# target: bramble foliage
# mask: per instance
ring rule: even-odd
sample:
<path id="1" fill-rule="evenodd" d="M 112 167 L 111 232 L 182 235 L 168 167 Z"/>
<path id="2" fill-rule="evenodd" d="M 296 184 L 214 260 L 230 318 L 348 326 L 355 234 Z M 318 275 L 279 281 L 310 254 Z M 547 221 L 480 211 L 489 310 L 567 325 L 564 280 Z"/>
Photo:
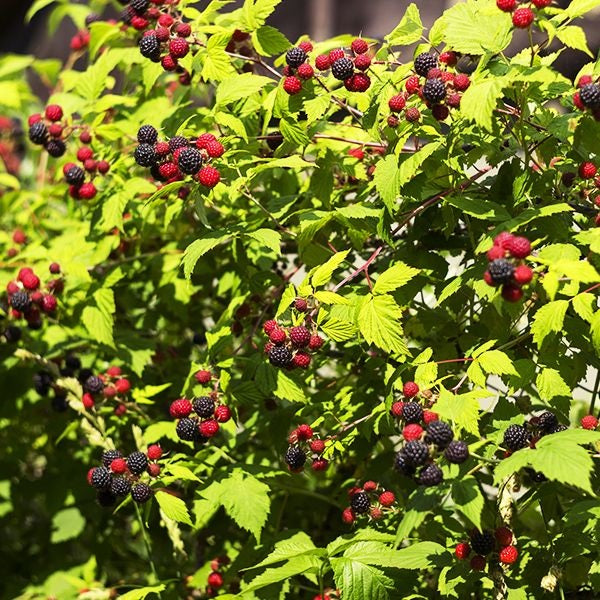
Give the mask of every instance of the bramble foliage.
<path id="1" fill-rule="evenodd" d="M 248 0 L 231 12 L 227 2 L 130 0 L 118 21 L 97 18 L 112 1 L 36 0 L 27 18 L 49 5 L 50 32 L 66 17 L 78 26 L 67 63 L 12 55 L 0 57 L 1 154 L 6 168 L 0 175 L 2 322 L 0 505 L 4 597 L 69 599 L 142 598 L 338 599 L 591 597 L 600 586 L 597 401 L 600 381 L 600 226 L 600 59 L 594 62 L 578 19 L 600 5 L 600 0 L 574 0 L 563 10 L 538 0 L 528 7 L 509 0 L 470 0 L 453 5 L 426 31 L 415 3 L 383 41 L 344 35 L 329 41 L 289 40 L 267 22 L 281 0 Z M 566 47 L 591 56 L 573 83 L 552 66 Z M 29 82 L 50 90 L 46 105 L 34 95 Z"/>

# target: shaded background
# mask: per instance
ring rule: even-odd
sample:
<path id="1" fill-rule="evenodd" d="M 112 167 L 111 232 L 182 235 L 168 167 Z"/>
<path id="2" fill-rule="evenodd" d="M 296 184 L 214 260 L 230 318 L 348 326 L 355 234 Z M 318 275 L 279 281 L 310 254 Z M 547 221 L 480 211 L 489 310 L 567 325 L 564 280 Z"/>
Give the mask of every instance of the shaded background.
<path id="1" fill-rule="evenodd" d="M 268 22 L 283 31 L 293 41 L 306 32 L 316 41 L 342 33 L 363 34 L 370 37 L 381 38 L 398 23 L 411 0 L 285 0 L 277 8 Z M 54 35 L 50 38 L 45 31 L 45 19 L 51 7 L 40 12 L 29 25 L 25 26 L 24 17 L 33 0 L 0 0 L 2 15 L 0 22 L 0 52 L 32 53 L 41 58 L 64 58 L 68 50 L 68 42 L 76 29 L 70 20 L 65 20 Z M 573 77 L 590 58 L 581 52 L 567 51 L 558 59 L 557 66 L 565 75 Z M 427 0 L 427 2 L 417 1 L 425 26 L 429 27 L 440 14 L 456 1 Z M 596 55 L 600 44 L 600 9 L 585 19 L 579 21 L 586 31 L 592 52 Z M 515 48 L 527 41 L 525 32 L 517 32 Z M 571 0 L 557 0 L 556 4 L 564 8 Z M 116 16 L 119 12 L 115 9 L 106 13 L 103 17 Z M 200 0 L 197 5 L 202 8 L 207 5 L 208 0 Z M 238 0 L 230 5 L 232 9 L 241 4 L 243 0 Z"/>

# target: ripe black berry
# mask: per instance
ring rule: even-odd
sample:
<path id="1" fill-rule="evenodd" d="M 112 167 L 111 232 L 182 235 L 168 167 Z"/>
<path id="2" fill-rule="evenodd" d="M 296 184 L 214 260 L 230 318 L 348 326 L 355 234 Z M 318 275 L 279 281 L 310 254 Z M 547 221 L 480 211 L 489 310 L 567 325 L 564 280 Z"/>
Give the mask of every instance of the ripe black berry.
<path id="1" fill-rule="evenodd" d="M 438 420 L 430 423 L 427 427 L 425 439 L 426 443 L 432 443 L 442 449 L 446 447 L 452 440 L 454 436 L 453 432 L 450 426 L 446 423 Z"/>
<path id="2" fill-rule="evenodd" d="M 121 452 L 117 450 L 107 450 L 103 452 L 102 458 L 102 462 L 105 467 L 109 468 L 113 460 L 118 458 L 122 458 Z"/>
<path id="3" fill-rule="evenodd" d="M 474 552 L 480 555 L 485 556 L 489 554 L 494 549 L 495 545 L 495 540 L 494 535 L 489 531 L 485 530 L 481 532 L 477 531 L 472 535 L 471 540 L 471 546 Z"/>
<path id="4" fill-rule="evenodd" d="M 403 452 L 406 459 L 411 465 L 416 466 L 424 464 L 429 457 L 429 450 L 427 445 L 423 442 L 417 440 L 406 442 Z"/>
<path id="5" fill-rule="evenodd" d="M 423 87 L 422 93 L 425 100 L 431 104 L 438 104 L 442 102 L 446 97 L 446 88 L 442 80 L 438 79 L 430 79 L 426 81 Z"/>
<path id="6" fill-rule="evenodd" d="M 151 60 L 154 62 L 158 62 L 160 59 L 160 43 L 155 35 L 148 35 L 143 37 L 142 37 L 139 43 L 139 49 L 142 56 Z"/>
<path id="7" fill-rule="evenodd" d="M 39 395 L 43 396 L 47 395 L 47 394 L 53 381 L 53 379 L 49 372 L 41 371 L 33 375 L 33 380 L 34 388 Z"/>
<path id="8" fill-rule="evenodd" d="M 146 455 L 141 452 L 137 451 L 130 454 L 127 459 L 127 466 L 130 471 L 135 475 L 139 475 L 145 471 L 148 465 L 148 460 Z"/>
<path id="9" fill-rule="evenodd" d="M 80 360 L 77 356 L 73 355 L 68 355 L 65 360 L 66 367 L 74 371 L 80 370 L 81 366 L 81 362 Z"/>
<path id="10" fill-rule="evenodd" d="M 47 129 L 45 125 L 42 121 L 39 121 L 30 126 L 28 133 L 30 140 L 35 144 L 41 145 L 45 143 L 48 138 L 48 133 Z"/>
<path id="11" fill-rule="evenodd" d="M 110 492 L 115 496 L 125 496 L 130 492 L 131 488 L 131 482 L 127 478 L 123 477 L 114 477 L 111 484 L 110 488 Z"/>
<path id="12" fill-rule="evenodd" d="M 414 466 L 408 461 L 405 454 L 401 451 L 396 454 L 394 462 L 394 468 L 400 472 L 405 475 L 410 476 L 414 475 L 416 470 Z"/>
<path id="13" fill-rule="evenodd" d="M 91 483 L 94 488 L 99 489 L 108 489 L 111 484 L 112 478 L 111 472 L 105 466 L 95 468 L 92 474 L 91 479 Z"/>
<path id="14" fill-rule="evenodd" d="M 213 416 L 215 405 L 214 401 L 209 397 L 205 396 L 194 399 L 192 404 L 193 408 L 197 415 L 203 418 L 209 418 Z"/>
<path id="15" fill-rule="evenodd" d="M 516 451 L 528 445 L 529 435 L 526 429 L 520 425 L 512 424 L 504 431 L 503 443 L 504 447 L 512 451 Z"/>
<path id="16" fill-rule="evenodd" d="M 139 483 L 132 487 L 131 494 L 134 501 L 141 504 L 147 502 L 152 496 L 152 489 L 147 485 L 143 483 Z"/>
<path id="17" fill-rule="evenodd" d="M 585 106 L 592 109 L 596 109 L 600 108 L 600 85 L 592 83 L 586 85 L 581 88 L 579 92 L 581 101 Z"/>
<path id="18" fill-rule="evenodd" d="M 78 166 L 72 166 L 65 174 L 65 179 L 67 183 L 72 185 L 79 186 L 84 183 L 85 174 L 84 170 Z"/>
<path id="19" fill-rule="evenodd" d="M 148 167 L 153 165 L 156 161 L 157 157 L 153 146 L 149 144 L 141 144 L 134 150 L 134 159 L 138 165 Z"/>
<path id="20" fill-rule="evenodd" d="M 353 75 L 354 69 L 354 65 L 351 59 L 344 57 L 333 62 L 331 66 L 331 70 L 332 74 L 336 79 L 344 81 Z"/>
<path id="21" fill-rule="evenodd" d="M 447 447 L 444 454 L 447 460 L 452 463 L 456 464 L 460 464 L 467 460 L 469 454 L 468 447 L 466 443 L 460 440 L 456 440 L 450 442 Z"/>
<path id="22" fill-rule="evenodd" d="M 289 49 L 286 55 L 286 61 L 289 66 L 293 68 L 297 68 L 298 67 L 307 60 L 307 53 L 299 47 L 296 47 Z"/>
<path id="23" fill-rule="evenodd" d="M 104 388 L 104 382 L 97 376 L 92 375 L 85 380 L 84 387 L 86 391 L 92 394 L 96 394 L 102 392 Z"/>
<path id="24" fill-rule="evenodd" d="M 116 500 L 115 496 L 108 490 L 100 490 L 97 494 L 97 500 L 100 506 L 105 507 L 109 507 L 115 504 Z"/>
<path id="25" fill-rule="evenodd" d="M 306 454 L 300 447 L 296 446 L 289 446 L 285 454 L 284 459 L 285 461 L 292 470 L 297 470 L 303 467 L 306 461 Z"/>
<path id="26" fill-rule="evenodd" d="M 189 147 L 182 149 L 178 157 L 178 164 L 182 172 L 188 174 L 196 174 L 202 165 L 202 160 L 200 152 L 195 148 Z"/>
<path id="27" fill-rule="evenodd" d="M 549 433 L 556 433 L 567 430 L 568 428 L 566 425 L 562 424 L 557 424 L 556 426 L 551 429 Z"/>
<path id="28" fill-rule="evenodd" d="M 420 471 L 419 478 L 419 484 L 426 486 L 432 486 L 437 485 L 443 481 L 443 472 L 437 465 L 433 464 L 429 464 Z"/>
<path id="29" fill-rule="evenodd" d="M 488 271 L 492 280 L 496 284 L 506 284 L 511 281 L 514 273 L 514 266 L 508 260 L 500 258 L 490 262 L 488 266 Z"/>
<path id="30" fill-rule="evenodd" d="M 436 68 L 438 66 L 438 62 L 437 58 L 433 55 L 428 53 L 420 53 L 414 60 L 414 68 L 417 74 L 421 76 L 426 77 L 430 69 Z"/>
<path id="31" fill-rule="evenodd" d="M 157 141 L 158 137 L 158 133 L 156 129 L 151 125 L 144 125 L 139 128 L 137 135 L 137 139 L 140 144 L 153 144 Z"/>
<path id="32" fill-rule="evenodd" d="M 149 0 L 131 0 L 130 5 L 136 13 L 141 14 L 145 13 L 149 6 Z"/>
<path id="33" fill-rule="evenodd" d="M 195 420 L 190 418 L 181 418 L 178 422 L 176 426 L 176 432 L 178 436 L 181 440 L 188 441 L 194 441 L 198 434 L 197 424 Z"/>
<path id="34" fill-rule="evenodd" d="M 368 495 L 365 491 L 360 491 L 353 494 L 350 501 L 350 505 L 353 511 L 358 514 L 362 514 L 368 512 L 370 508 L 370 503 Z"/>
<path id="35" fill-rule="evenodd" d="M 180 136 L 175 136 L 169 140 L 169 148 L 172 153 L 179 148 L 184 148 L 190 145 L 186 137 Z"/>
<path id="36" fill-rule="evenodd" d="M 21 291 L 16 291 L 10 298 L 10 303 L 13 308 L 21 312 L 27 312 L 31 306 L 31 301 L 29 296 L 27 292 Z"/>
<path id="37" fill-rule="evenodd" d="M 293 357 L 292 352 L 285 346 L 274 346 L 269 352 L 269 359 L 272 365 L 277 367 L 284 368 L 288 366 L 292 363 Z"/>
<path id="38" fill-rule="evenodd" d="M 422 420 L 423 416 L 423 408 L 419 403 L 415 402 L 409 402 L 404 404 L 402 413 L 402 417 L 406 423 L 416 423 Z"/>
<path id="39" fill-rule="evenodd" d="M 55 158 L 62 156 L 66 152 L 66 147 L 64 141 L 60 139 L 51 139 L 45 143 L 44 146 L 49 155 Z"/>
<path id="40" fill-rule="evenodd" d="M 546 411 L 538 416 L 538 425 L 540 429 L 546 432 L 550 432 L 558 425 L 558 421 L 556 415 L 550 411 Z"/>

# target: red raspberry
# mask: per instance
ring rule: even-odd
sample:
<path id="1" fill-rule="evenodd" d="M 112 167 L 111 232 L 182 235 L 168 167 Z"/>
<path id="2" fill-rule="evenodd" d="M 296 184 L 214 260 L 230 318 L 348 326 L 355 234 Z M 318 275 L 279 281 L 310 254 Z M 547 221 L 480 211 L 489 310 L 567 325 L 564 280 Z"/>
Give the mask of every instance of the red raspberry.
<path id="1" fill-rule="evenodd" d="M 503 258 L 505 255 L 505 249 L 499 246 L 495 245 L 489 250 L 488 249 L 487 256 L 488 260 L 492 261 L 496 259 Z"/>
<path id="2" fill-rule="evenodd" d="M 224 146 L 216 139 L 214 141 L 210 141 L 206 143 L 205 148 L 206 151 L 211 158 L 219 158 L 224 154 L 225 150 Z"/>
<path id="3" fill-rule="evenodd" d="M 275 329 L 279 327 L 276 321 L 271 319 L 272 320 L 267 320 L 263 325 L 263 331 L 268 335 Z"/>
<path id="4" fill-rule="evenodd" d="M 579 78 L 579 79 L 577 83 L 577 87 L 580 88 L 586 85 L 593 83 L 593 77 L 589 75 L 584 75 Z"/>
<path id="5" fill-rule="evenodd" d="M 392 415 L 398 418 L 401 418 L 403 413 L 404 402 L 398 401 L 393 403 L 391 407 L 391 411 Z"/>
<path id="6" fill-rule="evenodd" d="M 306 299 L 298 297 L 294 302 L 294 307 L 297 311 L 302 312 L 306 312 L 308 308 L 308 304 L 306 300 Z"/>
<path id="7" fill-rule="evenodd" d="M 516 8 L 517 2 L 516 0 L 496 0 L 496 4 L 498 8 L 502 11 L 507 12 L 511 12 Z"/>
<path id="8" fill-rule="evenodd" d="M 307 80 L 312 78 L 314 74 L 314 70 L 312 66 L 307 63 L 303 63 L 298 67 L 297 72 L 298 77 L 304 80 Z"/>
<path id="9" fill-rule="evenodd" d="M 508 232 L 502 232 L 496 236 L 493 241 L 493 244 L 502 248 L 507 249 L 508 245 L 514 236 Z"/>
<path id="10" fill-rule="evenodd" d="M 369 54 L 361 54 L 355 57 L 354 64 L 355 68 L 360 71 L 365 71 L 371 66 L 372 58 Z"/>
<path id="11" fill-rule="evenodd" d="M 319 472 L 319 471 L 323 471 L 327 469 L 329 465 L 329 463 L 326 459 L 320 458 L 315 458 L 313 461 L 311 466 L 313 470 Z"/>
<path id="12" fill-rule="evenodd" d="M 471 549 L 469 544 L 465 542 L 460 542 L 455 548 L 455 555 L 458 559 L 463 560 L 469 557 Z"/>
<path id="13" fill-rule="evenodd" d="M 111 398 L 117 395 L 117 391 L 115 387 L 111 385 L 105 387 L 102 391 L 103 395 L 106 397 Z"/>
<path id="14" fill-rule="evenodd" d="M 224 405 L 219 405 L 215 408 L 215 412 L 214 414 L 215 418 L 218 422 L 223 423 L 229 421 L 231 417 L 231 412 L 228 406 Z"/>
<path id="15" fill-rule="evenodd" d="M 176 164 L 172 162 L 167 162 L 159 165 L 159 173 L 163 178 L 168 179 L 175 177 L 179 174 L 179 170 Z"/>
<path id="16" fill-rule="evenodd" d="M 508 528 L 503 526 L 496 529 L 495 533 L 495 537 L 498 542 L 501 546 L 506 546 L 510 545 L 513 539 L 513 535 L 512 531 Z"/>
<path id="17" fill-rule="evenodd" d="M 324 341 L 320 336 L 316 335 L 311 335 L 310 340 L 308 346 L 309 350 L 315 351 L 321 348 L 324 342 Z"/>
<path id="18" fill-rule="evenodd" d="M 523 297 L 523 292 L 521 288 L 515 285 L 508 284 L 503 286 L 501 294 L 504 299 L 509 302 L 517 302 Z"/>
<path id="19" fill-rule="evenodd" d="M 302 83 L 300 79 L 294 76 L 285 77 L 283 84 L 283 89 L 290 95 L 294 95 L 299 93 L 302 89 Z"/>
<path id="20" fill-rule="evenodd" d="M 533 276 L 533 270 L 529 266 L 525 265 L 519 265 L 515 270 L 513 276 L 514 281 L 519 285 L 524 285 L 528 283 L 532 280 Z"/>
<path id="21" fill-rule="evenodd" d="M 597 167 L 593 163 L 589 162 L 583 162 L 579 167 L 578 171 L 581 178 L 586 179 L 590 179 L 595 177 L 597 173 Z"/>
<path id="22" fill-rule="evenodd" d="M 178 36 L 183 38 L 187 37 L 191 35 L 192 31 L 191 27 L 189 23 L 180 23 L 176 26 L 175 31 Z"/>
<path id="23" fill-rule="evenodd" d="M 209 438 L 214 436 L 218 432 L 220 427 L 217 421 L 213 419 L 209 419 L 200 423 L 199 428 L 200 434 L 205 437 Z"/>
<path id="24" fill-rule="evenodd" d="M 91 394 L 87 393 L 84 393 L 82 397 L 82 401 L 84 408 L 89 409 L 93 408 L 95 404 L 94 400 Z"/>
<path id="25" fill-rule="evenodd" d="M 187 41 L 182 38 L 175 38 L 170 41 L 169 46 L 169 52 L 173 57 L 177 58 L 181 58 L 187 55 L 189 49 L 189 45 Z"/>
<path id="26" fill-rule="evenodd" d="M 415 122 L 419 121 L 420 117 L 420 111 L 416 108 L 414 107 L 410 107 L 412 108 L 408 108 L 405 112 L 405 117 L 408 122 Z"/>
<path id="27" fill-rule="evenodd" d="M 403 384 L 403 395 L 408 399 L 412 398 L 418 394 L 420 390 L 418 385 L 411 381 L 409 381 Z"/>
<path id="28" fill-rule="evenodd" d="M 290 339 L 293 345 L 298 348 L 302 348 L 308 346 L 311 338 L 310 331 L 306 327 L 302 326 L 292 327 L 289 331 L 290 335 Z"/>
<path id="29" fill-rule="evenodd" d="M 351 46 L 352 51 L 356 54 L 359 55 L 363 54 L 368 51 L 369 47 L 368 43 L 364 39 L 360 38 L 357 38 L 352 41 Z"/>
<path id="30" fill-rule="evenodd" d="M 471 559 L 470 563 L 470 567 L 474 570 L 478 571 L 482 571 L 485 569 L 486 565 L 486 558 L 480 555 L 476 555 Z"/>
<path id="31" fill-rule="evenodd" d="M 552 0 L 532 0 L 532 2 L 536 8 L 541 9 L 548 7 L 552 2 Z"/>
<path id="32" fill-rule="evenodd" d="M 337 60 L 344 57 L 345 53 L 343 49 L 339 48 L 330 51 L 328 56 L 331 64 L 335 62 Z"/>
<path id="33" fill-rule="evenodd" d="M 93 153 L 92 149 L 86 146 L 85 147 L 81 147 L 77 152 L 77 159 L 82 162 L 84 162 L 89 159 L 93 158 Z"/>
<path id="34" fill-rule="evenodd" d="M 147 468 L 147 471 L 151 477 L 158 477 L 161 471 L 161 467 L 158 464 L 154 463 L 150 463 Z"/>
<path id="35" fill-rule="evenodd" d="M 63 109 L 58 105 L 54 104 L 52 105 L 48 105 L 45 110 L 45 115 L 48 120 L 53 121 L 60 121 L 63 116 Z"/>
<path id="36" fill-rule="evenodd" d="M 407 441 L 412 441 L 420 439 L 421 436 L 424 430 L 420 425 L 416 424 L 409 424 L 404 427 L 402 432 L 403 438 Z"/>
<path id="37" fill-rule="evenodd" d="M 121 458 L 117 458 L 112 461 L 110 465 L 111 471 L 116 474 L 121 474 L 127 472 L 127 463 L 125 459 Z"/>
<path id="38" fill-rule="evenodd" d="M 198 171 L 197 177 L 199 182 L 204 186 L 208 188 L 214 188 L 220 181 L 220 172 L 216 168 L 209 166 L 205 166 Z"/>
<path id="39" fill-rule="evenodd" d="M 196 144 L 197 148 L 202 149 L 206 149 L 208 144 L 212 143 L 217 141 L 217 138 L 213 134 L 209 133 L 204 133 L 197 137 Z"/>
<path id="40" fill-rule="evenodd" d="M 293 358 L 293 365 L 300 368 L 305 369 L 309 367 L 311 360 L 311 356 L 307 353 L 303 351 L 297 351 Z"/>
<path id="41" fill-rule="evenodd" d="M 47 314 L 55 312 L 57 308 L 57 301 L 56 297 L 50 294 L 48 294 L 43 296 L 42 303 L 42 310 Z"/>
<path id="42" fill-rule="evenodd" d="M 382 506 L 388 507 L 395 503 L 395 496 L 393 492 L 389 491 L 384 491 L 379 497 L 379 501 Z"/>
<path id="43" fill-rule="evenodd" d="M 325 71 L 329 69 L 331 64 L 330 58 L 326 53 L 321 55 L 317 56 L 315 60 L 315 64 L 316 68 L 320 71 Z"/>
<path id="44" fill-rule="evenodd" d="M 217 589 L 223 586 L 224 580 L 222 575 L 218 572 L 213 572 L 209 574 L 207 581 L 210 587 Z"/>
<path id="45" fill-rule="evenodd" d="M 593 430 L 597 428 L 598 424 L 598 420 L 595 416 L 591 415 L 585 415 L 581 420 L 581 424 L 582 428 L 589 430 Z"/>
<path id="46" fill-rule="evenodd" d="M 157 460 L 161 458 L 162 454 L 162 448 L 157 444 L 153 444 L 148 447 L 147 451 L 147 455 L 150 460 Z"/>
<path id="47" fill-rule="evenodd" d="M 582 101 L 581 102 L 580 94 L 581 93 L 577 92 L 573 95 L 573 102 L 576 108 L 577 108 L 582 111 L 586 109 L 586 108 Z"/>
<path id="48" fill-rule="evenodd" d="M 516 28 L 527 29 L 533 22 L 535 18 L 533 11 L 529 8 L 517 8 L 513 14 L 512 19 L 513 24 Z"/>
<path id="49" fill-rule="evenodd" d="M 445 51 L 445 52 L 440 53 L 438 61 L 442 63 L 451 66 L 455 65 L 457 62 L 457 57 L 454 51 Z"/>
<path id="50" fill-rule="evenodd" d="M 511 564 L 515 563 L 518 557 L 518 552 L 515 546 L 510 545 L 501 549 L 499 553 L 499 559 L 501 563 L 507 564 Z"/>
<path id="51" fill-rule="evenodd" d="M 457 74 L 454 78 L 454 86 L 456 90 L 461 91 L 466 91 L 469 87 L 471 82 L 469 76 L 465 74 Z"/>
<path id="52" fill-rule="evenodd" d="M 342 521 L 346 524 L 352 524 L 355 520 L 355 515 L 351 508 L 349 507 L 348 507 L 343 510 L 342 515 Z"/>
<path id="53" fill-rule="evenodd" d="M 398 94 L 391 97 L 388 102 L 388 105 L 391 111 L 396 112 L 401 112 L 406 105 L 406 100 L 403 94 Z"/>
<path id="54" fill-rule="evenodd" d="M 355 148 L 353 148 L 348 151 L 348 155 L 353 157 L 359 160 L 359 161 L 364 159 L 365 155 L 365 153 L 363 149 L 359 147 Z"/>
<path id="55" fill-rule="evenodd" d="M 176 418 L 184 418 L 188 416 L 192 411 L 192 405 L 190 401 L 186 399 L 182 398 L 174 401 L 170 406 L 169 410 L 171 417 Z"/>
<path id="56" fill-rule="evenodd" d="M 42 117 L 39 113 L 35 113 L 37 114 L 33 114 L 28 117 L 28 125 L 30 126 L 37 122 L 41 121 Z"/>
<path id="57" fill-rule="evenodd" d="M 118 393 L 121 394 L 125 394 L 129 392 L 131 388 L 131 384 L 129 380 L 124 378 L 120 379 L 118 379 L 115 383 L 115 387 Z"/>
<path id="58" fill-rule="evenodd" d="M 178 64 L 177 59 L 169 54 L 166 55 L 161 58 L 161 64 L 164 70 L 169 72 L 177 70 Z"/>
<path id="59" fill-rule="evenodd" d="M 368 492 L 373 491 L 377 489 L 378 485 L 377 483 L 371 480 L 365 481 L 362 487 L 363 490 Z M 357 491 L 361 490 L 360 489 L 359 487 L 356 491 Z"/>
<path id="60" fill-rule="evenodd" d="M 311 451 L 320 454 L 324 451 L 325 447 L 325 443 L 323 440 L 319 439 L 315 439 L 310 442 L 310 447 Z"/>
<path id="61" fill-rule="evenodd" d="M 420 80 L 418 76 L 415 75 L 408 78 L 405 83 L 405 87 L 406 91 L 410 94 L 415 94 L 420 88 Z"/>
<path id="62" fill-rule="evenodd" d="M 22 281 L 24 288 L 30 290 L 34 290 L 38 288 L 40 284 L 40 279 L 33 273 L 27 273 L 23 275 Z"/>
<path id="63" fill-rule="evenodd" d="M 378 520 L 382 518 L 383 516 L 383 512 L 379 507 L 375 506 L 373 506 L 372 508 L 371 506 L 369 513 L 372 519 L 374 520 Z"/>
<path id="64" fill-rule="evenodd" d="M 520 236 L 514 236 L 506 242 L 504 246 L 514 258 L 526 258 L 531 252 L 531 245 L 528 239 L 524 237 Z"/>
<path id="65" fill-rule="evenodd" d="M 306 40 L 299 43 L 298 46 L 300 49 L 307 53 L 311 52 L 313 49 L 313 45 L 310 40 Z"/>
<path id="66" fill-rule="evenodd" d="M 106 375 L 110 377 L 117 377 L 121 375 L 121 371 L 120 367 L 116 366 L 111 366 L 106 370 Z"/>
<path id="67" fill-rule="evenodd" d="M 281 345 L 286 341 L 287 337 L 286 331 L 283 329 L 278 327 L 273 329 L 269 335 L 270 341 L 277 345 Z"/>
<path id="68" fill-rule="evenodd" d="M 439 415 L 436 413 L 432 411 L 428 410 L 424 410 L 423 415 L 423 422 L 427 425 L 434 421 L 439 420 Z"/>
<path id="69" fill-rule="evenodd" d="M 158 19 L 158 24 L 164 27 L 169 27 L 173 24 L 174 20 L 173 17 L 167 14 L 161 14 L 159 18 Z"/>
<path id="70" fill-rule="evenodd" d="M 310 426 L 305 424 L 300 424 L 296 430 L 297 439 L 302 441 L 306 440 L 310 440 L 313 436 L 313 431 Z"/>

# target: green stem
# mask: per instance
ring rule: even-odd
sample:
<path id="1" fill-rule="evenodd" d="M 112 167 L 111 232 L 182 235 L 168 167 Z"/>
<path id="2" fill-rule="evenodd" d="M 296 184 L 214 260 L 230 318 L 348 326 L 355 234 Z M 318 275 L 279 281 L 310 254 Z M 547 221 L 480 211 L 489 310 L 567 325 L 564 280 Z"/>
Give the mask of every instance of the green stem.
<path id="1" fill-rule="evenodd" d="M 150 565 L 155 581 L 159 580 L 154 563 L 152 557 L 152 551 L 150 542 L 146 533 L 145 525 L 143 520 L 139 506 L 135 502 L 134 504 L 135 508 L 138 518 L 140 525 L 142 535 L 146 549 L 148 561 Z"/>
<path id="2" fill-rule="evenodd" d="M 599 368 L 596 376 L 590 407 L 590 414 L 593 414 L 594 412 L 596 400 L 600 387 L 600 368 Z"/>

